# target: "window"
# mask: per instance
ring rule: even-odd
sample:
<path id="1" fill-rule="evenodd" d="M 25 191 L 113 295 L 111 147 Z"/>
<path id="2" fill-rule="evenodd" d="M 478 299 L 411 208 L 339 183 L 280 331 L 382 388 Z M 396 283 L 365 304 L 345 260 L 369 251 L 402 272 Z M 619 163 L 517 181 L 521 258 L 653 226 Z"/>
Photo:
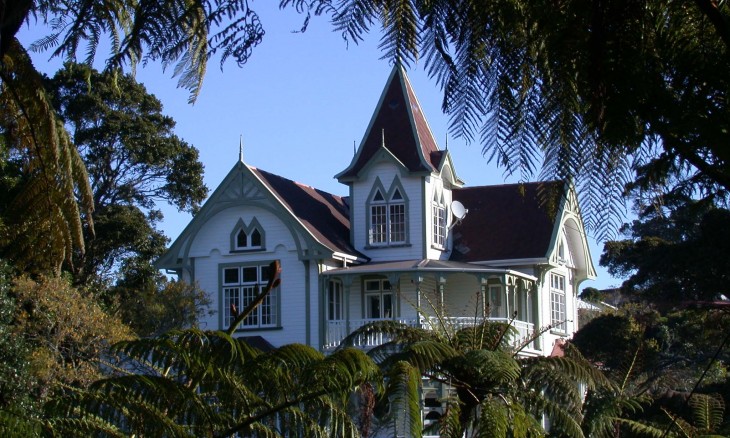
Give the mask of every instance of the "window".
<path id="1" fill-rule="evenodd" d="M 327 297 L 327 321 L 340 321 L 344 319 L 343 306 L 343 297 L 342 282 L 335 280 L 330 280 L 328 284 Z"/>
<path id="2" fill-rule="evenodd" d="M 366 280 L 364 285 L 365 293 L 365 318 L 370 319 L 391 319 L 394 315 L 394 310 L 393 293 L 389 280 L 379 280 Z"/>
<path id="3" fill-rule="evenodd" d="M 368 240 L 371 245 L 384 246 L 394 244 L 404 244 L 407 240 L 406 215 L 406 200 L 401 189 L 396 181 L 390 192 L 386 195 L 378 180 L 374 191 L 370 198 L 369 209 L 369 233 Z"/>
<path id="4" fill-rule="evenodd" d="M 490 285 L 488 289 L 489 293 L 488 299 L 489 311 L 489 317 L 496 318 L 504 316 L 502 310 L 502 287 L 498 285 Z"/>
<path id="5" fill-rule="evenodd" d="M 231 235 L 231 251 L 243 251 L 264 250 L 264 234 L 263 229 L 255 218 L 247 225 L 245 224 L 242 219 L 239 219 Z"/>
<path id="6" fill-rule="evenodd" d="M 442 248 L 446 247 L 446 221 L 447 219 L 446 210 L 443 199 L 443 195 L 439 198 L 438 194 L 435 194 L 432 206 L 433 214 L 433 218 L 432 243 L 436 246 Z"/>
<path id="7" fill-rule="evenodd" d="M 562 275 L 551 273 L 550 282 L 551 312 L 551 324 L 555 330 L 566 332 L 566 300 L 565 277 Z"/>
<path id="8" fill-rule="evenodd" d="M 258 294 L 266 284 L 269 278 L 269 263 L 239 266 L 227 266 L 222 268 L 222 290 L 223 294 L 222 307 L 222 329 L 229 327 L 239 313 L 252 303 Z M 238 328 L 240 329 L 278 327 L 279 317 L 278 301 L 279 289 L 278 287 L 269 293 L 262 303 L 248 316 L 242 322 Z"/>

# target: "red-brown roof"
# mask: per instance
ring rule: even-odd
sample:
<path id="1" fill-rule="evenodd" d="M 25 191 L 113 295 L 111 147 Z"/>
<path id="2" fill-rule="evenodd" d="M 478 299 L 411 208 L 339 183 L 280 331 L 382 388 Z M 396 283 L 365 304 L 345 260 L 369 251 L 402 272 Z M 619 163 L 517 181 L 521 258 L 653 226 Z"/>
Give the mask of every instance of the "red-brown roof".
<path id="1" fill-rule="evenodd" d="M 443 152 L 439 150 L 418 100 L 402 67 L 396 64 L 388 80 L 367 132 L 355 158 L 348 168 L 336 177 L 341 178 L 354 178 L 383 145 L 410 171 L 415 172 L 437 170 L 441 161 Z"/>
<path id="2" fill-rule="evenodd" d="M 365 258 L 350 243 L 350 231 L 349 207 L 343 198 L 253 167 L 249 167 L 281 200 L 290 210 L 320 242 L 332 250 Z"/>
<path id="3" fill-rule="evenodd" d="M 546 258 L 553 232 L 557 208 L 555 208 L 564 192 L 563 182 L 548 182 L 485 186 L 456 189 L 452 192 L 454 200 L 461 202 L 468 211 L 463 220 L 453 227 L 454 244 L 450 259 L 454 261 L 472 262 L 540 258 Z"/>

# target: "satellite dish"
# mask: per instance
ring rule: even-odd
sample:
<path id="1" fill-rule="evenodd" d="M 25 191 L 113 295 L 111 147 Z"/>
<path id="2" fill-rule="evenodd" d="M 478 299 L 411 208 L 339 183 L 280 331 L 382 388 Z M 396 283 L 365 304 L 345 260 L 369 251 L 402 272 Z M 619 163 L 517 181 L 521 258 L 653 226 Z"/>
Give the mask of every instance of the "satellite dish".
<path id="1" fill-rule="evenodd" d="M 466 215 L 468 211 L 461 202 L 457 201 L 453 201 L 451 204 L 451 208 L 452 214 L 456 217 L 458 221 L 462 220 Z"/>

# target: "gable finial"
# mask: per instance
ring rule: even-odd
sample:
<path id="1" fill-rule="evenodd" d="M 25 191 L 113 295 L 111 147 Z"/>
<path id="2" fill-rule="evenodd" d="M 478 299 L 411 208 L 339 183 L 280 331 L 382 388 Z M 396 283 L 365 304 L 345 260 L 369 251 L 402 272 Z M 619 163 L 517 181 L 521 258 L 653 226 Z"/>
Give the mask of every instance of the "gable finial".
<path id="1" fill-rule="evenodd" d="M 446 136 L 445 141 L 445 150 L 448 151 L 448 133 L 446 133 L 445 138 Z"/>
<path id="2" fill-rule="evenodd" d="M 382 134 L 382 147 L 385 148 L 385 140 L 384 127 L 381 132 Z"/>
<path id="3" fill-rule="evenodd" d="M 239 161 L 242 162 L 243 162 L 243 148 L 242 137 L 242 133 L 239 138 Z"/>
<path id="4" fill-rule="evenodd" d="M 356 155 L 356 142 L 357 141 L 353 140 L 353 155 Z"/>

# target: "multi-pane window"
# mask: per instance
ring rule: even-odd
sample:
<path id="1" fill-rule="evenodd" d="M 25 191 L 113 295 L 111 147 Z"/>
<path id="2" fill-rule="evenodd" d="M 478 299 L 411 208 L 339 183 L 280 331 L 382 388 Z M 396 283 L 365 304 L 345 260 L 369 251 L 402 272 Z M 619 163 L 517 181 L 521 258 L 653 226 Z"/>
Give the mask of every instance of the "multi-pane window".
<path id="1" fill-rule="evenodd" d="M 394 315 L 393 291 L 390 282 L 386 280 L 376 279 L 371 280 L 366 280 L 364 285 L 365 291 L 365 317 L 368 319 L 391 319 Z"/>
<path id="2" fill-rule="evenodd" d="M 246 307 L 253 302 L 256 297 L 266 285 L 269 278 L 269 264 L 226 267 L 222 268 L 223 314 L 223 328 L 227 328 Z M 278 295 L 279 291 L 277 287 L 269 293 L 258 307 L 240 323 L 238 329 L 269 327 L 276 327 L 278 323 Z"/>
<path id="3" fill-rule="evenodd" d="M 377 190 L 371 201 L 370 208 L 370 221 L 369 238 L 370 244 L 379 245 L 384 245 L 402 243 L 406 243 L 406 205 L 400 190 L 396 189 L 388 200 L 386 199 L 381 191 Z"/>
<path id="4" fill-rule="evenodd" d="M 550 281 L 551 313 L 551 324 L 555 330 L 566 331 L 566 299 L 565 276 L 551 272 Z"/>
<path id="5" fill-rule="evenodd" d="M 443 203 L 434 200 L 433 207 L 433 224 L 432 237 L 434 245 L 442 248 L 445 247 L 446 239 L 446 209 Z"/>
<path id="6" fill-rule="evenodd" d="M 330 280 L 328 284 L 327 297 L 327 320 L 332 321 L 339 321 L 344 319 L 343 308 L 343 297 L 342 282 L 335 280 Z"/>

